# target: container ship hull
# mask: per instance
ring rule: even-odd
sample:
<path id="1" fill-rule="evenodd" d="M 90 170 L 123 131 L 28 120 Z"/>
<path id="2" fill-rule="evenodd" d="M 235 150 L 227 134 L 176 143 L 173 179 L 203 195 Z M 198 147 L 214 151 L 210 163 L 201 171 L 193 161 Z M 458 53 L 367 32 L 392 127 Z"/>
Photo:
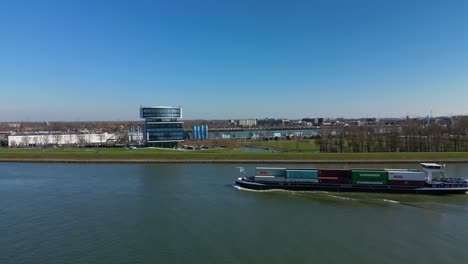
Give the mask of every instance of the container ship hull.
<path id="1" fill-rule="evenodd" d="M 441 188 L 433 187 L 386 185 L 368 185 L 346 184 L 333 184 L 311 183 L 304 183 L 300 184 L 296 183 L 263 183 L 252 181 L 247 178 L 240 178 L 236 180 L 236 185 L 243 188 L 255 190 L 279 190 L 302 191 L 316 191 L 339 192 L 357 192 L 380 193 L 416 194 L 444 195 L 449 194 L 466 194 L 468 191 L 468 187 L 439 187 Z"/>
<path id="2" fill-rule="evenodd" d="M 246 176 L 236 179 L 236 185 L 244 188 L 256 190 L 267 190 L 278 189 L 296 191 L 318 191 L 341 192 L 361 192 L 384 193 L 417 194 L 430 194 L 434 195 L 455 194 L 466 194 L 468 191 L 468 180 L 464 178 L 456 178 L 446 177 L 441 165 L 433 163 L 420 163 L 423 167 L 423 171 L 403 169 L 335 169 L 326 168 L 322 169 L 312 168 L 273 168 L 257 167 L 255 176 Z M 443 177 L 432 177 L 439 174 Z"/>

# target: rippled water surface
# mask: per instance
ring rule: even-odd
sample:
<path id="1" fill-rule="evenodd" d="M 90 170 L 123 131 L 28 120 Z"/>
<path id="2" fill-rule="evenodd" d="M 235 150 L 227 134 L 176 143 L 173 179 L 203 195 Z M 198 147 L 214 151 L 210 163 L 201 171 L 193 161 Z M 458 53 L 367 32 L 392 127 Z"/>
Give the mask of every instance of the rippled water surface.
<path id="1" fill-rule="evenodd" d="M 438 197 L 434 196 L 383 194 L 346 194 L 340 193 L 275 191 L 257 192 L 234 188 L 232 184 L 238 173 L 234 164 L 55 164 L 0 163 L 0 263 L 308 263 L 468 263 L 468 195 Z M 468 164 L 447 164 L 447 174 L 459 176 L 468 175 Z M 417 168 L 417 165 L 399 164 L 363 164 L 358 167 L 380 167 Z M 330 165 L 320 165 L 320 167 L 346 167 L 346 164 Z M 246 170 L 250 173 L 256 165 L 247 165 Z M 291 165 L 295 167 L 303 167 L 308 165 Z"/>

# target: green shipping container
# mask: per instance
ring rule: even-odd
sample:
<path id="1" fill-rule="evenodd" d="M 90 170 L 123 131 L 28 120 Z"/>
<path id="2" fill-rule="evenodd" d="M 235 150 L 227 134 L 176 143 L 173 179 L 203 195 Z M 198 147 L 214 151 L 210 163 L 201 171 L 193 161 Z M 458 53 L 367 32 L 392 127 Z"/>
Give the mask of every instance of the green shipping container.
<path id="1" fill-rule="evenodd" d="M 386 171 L 379 171 L 361 170 L 352 170 L 352 178 L 353 182 L 356 181 L 388 181 L 388 172 Z"/>
<path id="2" fill-rule="evenodd" d="M 353 179 L 352 182 L 354 184 L 373 184 L 382 185 L 386 185 L 388 184 L 388 180 L 379 180 L 363 179 L 356 179 L 358 180 Z"/>
<path id="3" fill-rule="evenodd" d="M 318 171 L 316 170 L 287 170 L 287 178 L 296 179 L 318 179 Z"/>

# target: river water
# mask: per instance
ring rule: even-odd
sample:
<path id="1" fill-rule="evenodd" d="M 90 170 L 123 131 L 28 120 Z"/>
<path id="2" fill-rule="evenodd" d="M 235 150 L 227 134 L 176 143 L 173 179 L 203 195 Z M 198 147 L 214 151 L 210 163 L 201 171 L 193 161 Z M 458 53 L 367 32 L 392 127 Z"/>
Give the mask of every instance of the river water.
<path id="1" fill-rule="evenodd" d="M 238 174 L 234 164 L 57 164 L 0 163 L 0 263 L 240 263 L 468 263 L 468 195 L 438 197 L 422 195 L 314 193 L 278 191 L 257 192 L 235 189 L 232 184 Z M 447 164 L 447 172 L 453 175 L 468 175 L 468 164 Z M 416 168 L 407 164 L 360 164 L 359 167 L 383 167 Z M 342 164 L 326 164 L 319 167 L 347 167 Z M 245 170 L 252 171 L 255 166 L 249 164 Z M 289 166 L 305 167 L 297 164 Z"/>

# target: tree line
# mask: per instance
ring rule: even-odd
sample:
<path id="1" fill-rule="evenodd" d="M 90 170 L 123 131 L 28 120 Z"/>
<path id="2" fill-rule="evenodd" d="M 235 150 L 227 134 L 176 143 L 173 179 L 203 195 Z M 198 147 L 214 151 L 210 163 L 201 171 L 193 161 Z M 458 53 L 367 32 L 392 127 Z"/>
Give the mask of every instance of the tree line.
<path id="1" fill-rule="evenodd" d="M 374 126 L 358 126 L 324 127 L 321 128 L 316 142 L 320 147 L 320 152 L 463 152 L 468 151 L 468 116 L 461 116 L 453 118 L 453 122 L 449 125 L 442 125 L 435 122 L 426 123 L 424 120 L 406 119 L 401 125 L 395 126 L 376 125 Z"/>

